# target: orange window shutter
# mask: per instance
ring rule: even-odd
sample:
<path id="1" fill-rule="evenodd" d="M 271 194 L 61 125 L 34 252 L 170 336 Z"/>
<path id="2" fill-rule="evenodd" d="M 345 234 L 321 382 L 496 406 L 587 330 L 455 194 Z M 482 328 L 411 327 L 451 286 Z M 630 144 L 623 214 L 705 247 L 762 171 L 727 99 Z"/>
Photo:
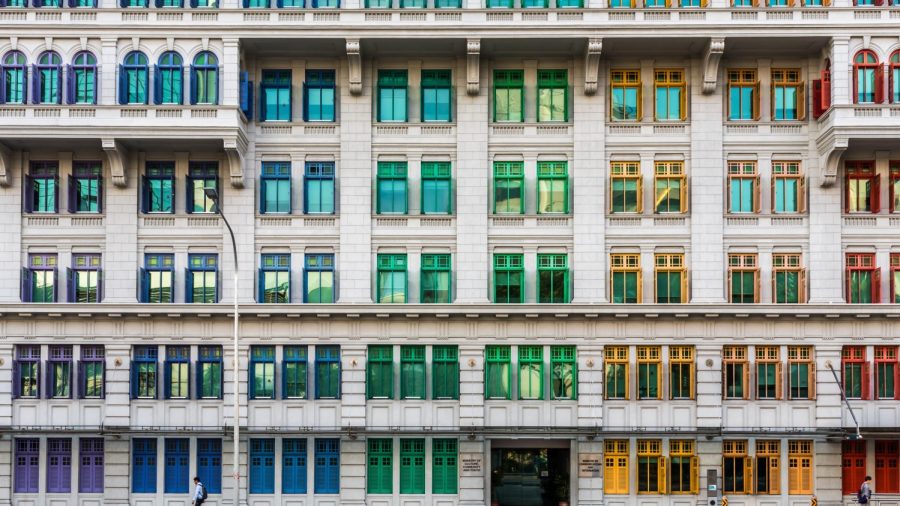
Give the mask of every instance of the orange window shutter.
<path id="1" fill-rule="evenodd" d="M 773 494 L 780 494 L 780 464 L 779 466 L 780 456 L 775 455 L 768 458 L 769 464 L 769 484 L 770 482 L 769 492 Z"/>
<path id="2" fill-rule="evenodd" d="M 662 456 L 658 457 L 658 493 L 663 494 L 667 493 L 667 481 L 668 477 L 667 472 L 667 458 Z"/>
<path id="3" fill-rule="evenodd" d="M 753 457 L 745 456 L 743 460 L 744 478 L 744 486 L 743 493 L 748 494 L 752 494 L 753 490 Z"/>
<path id="4" fill-rule="evenodd" d="M 776 362 L 776 399 L 784 399 L 784 386 L 783 377 L 784 375 L 782 362 Z"/>
<path id="5" fill-rule="evenodd" d="M 806 188 L 806 177 L 801 175 L 799 179 L 799 183 L 798 198 L 799 200 L 798 204 L 798 208 L 800 213 L 806 212 L 807 191 Z"/>
<path id="6" fill-rule="evenodd" d="M 809 376 L 808 381 L 809 399 L 816 399 L 817 365 L 814 357 L 812 357 L 809 367 Z"/>
<path id="7" fill-rule="evenodd" d="M 754 205 L 754 212 L 758 214 L 761 210 L 761 199 L 760 192 L 761 194 L 760 185 L 760 177 L 758 173 L 753 177 L 755 178 L 754 185 L 753 193 Z"/>
<path id="8" fill-rule="evenodd" d="M 748 400 L 750 397 L 750 366 L 749 362 L 743 362 L 743 398 Z"/>
<path id="9" fill-rule="evenodd" d="M 684 122 L 687 118 L 687 89 L 685 85 L 681 85 L 680 102 L 680 119 Z"/>
<path id="10" fill-rule="evenodd" d="M 759 304 L 760 300 L 760 276 L 759 269 L 754 270 L 754 302 Z"/>
<path id="11" fill-rule="evenodd" d="M 805 82 L 800 82 L 797 88 L 798 94 L 797 98 L 798 114 L 798 120 L 806 120 L 806 86 Z"/>
<path id="12" fill-rule="evenodd" d="M 880 303 L 881 289 L 881 281 L 880 276 L 881 272 L 880 268 L 875 268 L 873 271 L 872 294 L 871 300 L 875 303 Z"/>
<path id="13" fill-rule="evenodd" d="M 754 85 L 753 108 L 753 114 L 754 120 L 760 120 L 761 115 L 760 106 L 760 82 L 756 81 Z"/>

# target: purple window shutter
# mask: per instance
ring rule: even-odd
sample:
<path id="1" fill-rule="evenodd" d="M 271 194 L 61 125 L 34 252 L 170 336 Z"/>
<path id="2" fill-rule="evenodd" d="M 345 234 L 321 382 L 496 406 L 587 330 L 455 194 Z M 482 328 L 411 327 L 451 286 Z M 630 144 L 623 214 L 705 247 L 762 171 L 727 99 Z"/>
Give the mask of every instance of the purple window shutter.
<path id="1" fill-rule="evenodd" d="M 53 362 L 48 361 L 48 365 L 46 373 L 43 378 L 44 382 L 44 393 L 43 397 L 48 399 L 51 398 L 53 390 L 54 378 L 53 379 L 54 373 Z M 38 376 L 38 383 L 41 379 L 40 373 Z"/>
<path id="2" fill-rule="evenodd" d="M 76 290 L 75 289 L 76 285 L 75 280 L 75 272 L 70 268 L 66 268 L 66 276 L 67 298 L 66 302 L 71 303 L 76 302 L 75 297 Z"/>
<path id="3" fill-rule="evenodd" d="M 104 287 L 103 270 L 99 268 L 97 273 L 98 279 L 97 284 L 98 282 L 98 296 L 97 301 L 102 302 L 104 298 Z"/>
<path id="4" fill-rule="evenodd" d="M 0 103 L 6 103 L 6 67 L 1 65 L 0 66 Z M 0 0 L 0 7 L 6 7 L 6 0 Z"/>
<path id="5" fill-rule="evenodd" d="M 77 367 L 73 367 L 73 364 L 70 360 L 69 367 L 69 385 L 70 385 L 68 398 L 71 399 L 73 398 L 73 390 L 78 387 L 73 383 L 75 373 L 75 369 L 77 368 L 78 362 L 76 361 L 74 365 Z"/>
<path id="6" fill-rule="evenodd" d="M 33 63 L 32 68 L 32 82 L 31 80 L 32 88 L 32 104 L 41 104 L 41 73 L 37 65 Z"/>
<path id="7" fill-rule="evenodd" d="M 12 398 L 16 400 L 19 396 L 20 390 L 20 382 L 21 384 L 20 375 L 19 364 L 17 360 L 13 360 L 12 365 Z"/>
<path id="8" fill-rule="evenodd" d="M 69 213 L 74 214 L 77 210 L 76 203 L 77 195 L 77 181 L 74 176 L 68 174 L 67 179 L 67 209 Z"/>
<path id="9" fill-rule="evenodd" d="M 25 179 L 23 201 L 24 209 L 26 213 L 33 213 L 34 209 L 34 179 L 31 175 L 26 175 Z"/>
<path id="10" fill-rule="evenodd" d="M 77 382 L 75 386 L 77 390 L 77 399 L 83 399 L 85 395 L 84 388 L 85 382 L 86 382 L 84 362 L 80 361 L 76 361 L 77 378 Z"/>
<path id="11" fill-rule="evenodd" d="M 53 302 L 58 302 L 58 295 L 59 277 L 58 268 L 54 268 L 54 275 L 53 280 L 54 278 L 53 295 Z"/>
<path id="12" fill-rule="evenodd" d="M 32 302 L 33 298 L 33 271 L 28 268 L 21 268 L 21 298 L 22 302 Z"/>
<path id="13" fill-rule="evenodd" d="M 101 388 L 101 398 L 105 400 L 105 394 L 106 392 L 105 387 L 106 373 L 106 369 L 105 356 L 102 362 Z"/>
<path id="14" fill-rule="evenodd" d="M 41 373 L 42 365 L 39 360 L 36 364 L 36 383 L 37 393 L 36 397 L 39 398 L 41 397 Z"/>
<path id="15" fill-rule="evenodd" d="M 101 175 L 98 179 L 98 212 L 101 213 L 103 212 L 104 184 L 103 177 Z"/>
<path id="16" fill-rule="evenodd" d="M 56 97 L 57 97 L 56 104 L 62 104 L 63 102 L 62 91 L 63 67 L 58 65 L 55 68 L 58 78 L 56 83 L 57 91 Z"/>

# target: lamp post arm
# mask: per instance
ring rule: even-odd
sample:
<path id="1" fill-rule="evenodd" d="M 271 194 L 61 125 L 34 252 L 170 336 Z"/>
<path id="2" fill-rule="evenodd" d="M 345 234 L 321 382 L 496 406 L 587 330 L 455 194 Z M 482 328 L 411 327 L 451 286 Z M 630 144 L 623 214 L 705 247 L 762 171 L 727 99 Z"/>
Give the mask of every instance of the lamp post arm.
<path id="1" fill-rule="evenodd" d="M 860 427 L 859 422 L 856 417 L 853 409 L 848 400 L 844 389 L 842 384 L 837 375 L 837 374 L 829 360 L 827 365 L 833 376 L 834 380 L 838 387 L 840 392 L 842 401 L 846 406 L 856 427 L 856 435 L 858 439 L 861 439 Z"/>

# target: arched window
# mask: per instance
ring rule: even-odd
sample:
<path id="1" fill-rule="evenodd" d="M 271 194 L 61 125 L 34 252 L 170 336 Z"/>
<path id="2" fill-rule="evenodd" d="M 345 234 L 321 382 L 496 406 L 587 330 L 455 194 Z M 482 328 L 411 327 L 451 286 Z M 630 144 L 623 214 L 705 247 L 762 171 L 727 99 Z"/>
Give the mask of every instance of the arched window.
<path id="1" fill-rule="evenodd" d="M 900 50 L 896 50 L 891 54 L 890 59 L 889 90 L 889 98 L 891 103 L 900 103 Z"/>
<path id="2" fill-rule="evenodd" d="M 853 86 L 855 103 L 879 103 L 883 102 L 883 69 L 874 52 L 870 50 L 862 50 L 855 54 L 853 68 L 854 79 Z"/>
<path id="3" fill-rule="evenodd" d="M 67 101 L 71 104 L 96 104 L 97 76 L 96 58 L 91 52 L 84 51 L 76 54 L 67 72 Z"/>
<path id="4" fill-rule="evenodd" d="M 182 104 L 183 92 L 183 75 L 182 58 L 178 53 L 171 51 L 162 54 L 155 69 L 155 83 L 154 102 L 157 104 Z"/>
<path id="5" fill-rule="evenodd" d="M 38 63 L 34 66 L 32 79 L 33 91 L 33 98 L 35 103 L 52 104 L 56 104 L 61 103 L 62 78 L 61 73 L 61 65 L 62 61 L 59 55 L 53 51 L 48 51 L 43 53 L 39 56 Z"/>
<path id="6" fill-rule="evenodd" d="M 119 70 L 119 100 L 120 104 L 148 104 L 148 58 L 141 52 L 137 51 L 133 51 L 126 56 Z"/>
<path id="7" fill-rule="evenodd" d="M 191 69 L 191 104 L 218 104 L 218 62 L 216 56 L 208 50 L 195 55 Z"/>
<path id="8" fill-rule="evenodd" d="M 11 51 L 4 55 L 0 69 L 3 73 L 0 77 L 0 99 L 3 103 L 12 104 L 25 104 L 27 92 L 26 79 L 26 58 L 20 51 Z"/>

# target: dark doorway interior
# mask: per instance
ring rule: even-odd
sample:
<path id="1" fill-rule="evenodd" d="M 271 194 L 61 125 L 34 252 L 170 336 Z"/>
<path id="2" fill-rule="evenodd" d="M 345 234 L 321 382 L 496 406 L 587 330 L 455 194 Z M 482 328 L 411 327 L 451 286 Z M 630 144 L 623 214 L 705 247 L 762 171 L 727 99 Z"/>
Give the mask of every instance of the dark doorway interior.
<path id="1" fill-rule="evenodd" d="M 501 448 L 492 450 L 491 457 L 491 504 L 497 506 L 557 506 L 562 502 L 569 502 L 569 448 Z"/>

